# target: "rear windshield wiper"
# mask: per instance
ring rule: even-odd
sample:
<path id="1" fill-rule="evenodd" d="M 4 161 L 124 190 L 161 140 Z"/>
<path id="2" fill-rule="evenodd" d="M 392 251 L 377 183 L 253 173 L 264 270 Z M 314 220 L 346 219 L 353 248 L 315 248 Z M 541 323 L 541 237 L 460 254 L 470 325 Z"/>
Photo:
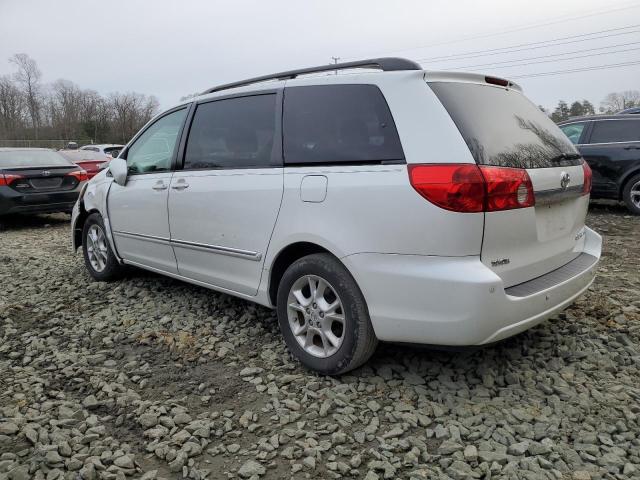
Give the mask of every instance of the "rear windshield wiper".
<path id="1" fill-rule="evenodd" d="M 582 155 L 578 153 L 562 153 L 552 158 L 551 157 L 550 162 L 556 162 L 566 160 L 566 161 L 575 160 L 582 158 Z"/>

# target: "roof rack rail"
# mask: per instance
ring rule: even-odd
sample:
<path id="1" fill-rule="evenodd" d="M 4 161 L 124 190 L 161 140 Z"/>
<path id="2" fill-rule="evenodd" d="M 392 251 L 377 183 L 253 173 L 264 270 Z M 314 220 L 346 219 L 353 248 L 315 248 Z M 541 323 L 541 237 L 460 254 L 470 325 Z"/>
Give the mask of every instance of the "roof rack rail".
<path id="1" fill-rule="evenodd" d="M 395 57 L 384 57 L 357 61 L 323 65 L 315 67 L 286 71 L 263 76 L 256 77 L 211 88 L 201 94 L 206 94 L 270 80 L 283 80 L 296 78 L 299 75 L 323 72 L 359 68 L 376 68 L 385 71 L 420 70 L 423 68 L 417 63 L 407 59 Z"/>

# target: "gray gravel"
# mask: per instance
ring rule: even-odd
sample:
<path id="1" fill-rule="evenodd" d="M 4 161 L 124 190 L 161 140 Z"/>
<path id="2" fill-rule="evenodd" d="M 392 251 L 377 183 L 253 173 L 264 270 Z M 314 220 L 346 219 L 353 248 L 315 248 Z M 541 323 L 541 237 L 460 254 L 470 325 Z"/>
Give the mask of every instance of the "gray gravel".
<path id="1" fill-rule="evenodd" d="M 21 479 L 230 478 L 259 479 L 293 478 L 434 479 L 640 479 L 640 221 L 616 205 L 595 205 L 587 222 L 606 236 L 601 272 L 590 292 L 567 311 L 528 332 L 493 347 L 463 352 L 443 352 L 384 344 L 364 367 L 338 379 L 316 376 L 300 368 L 284 348 L 273 312 L 234 298 L 136 270 L 119 283 L 105 284 L 90 281 L 79 256 L 69 253 L 68 216 L 60 215 L 8 220 L 0 231 L 0 479 Z"/>

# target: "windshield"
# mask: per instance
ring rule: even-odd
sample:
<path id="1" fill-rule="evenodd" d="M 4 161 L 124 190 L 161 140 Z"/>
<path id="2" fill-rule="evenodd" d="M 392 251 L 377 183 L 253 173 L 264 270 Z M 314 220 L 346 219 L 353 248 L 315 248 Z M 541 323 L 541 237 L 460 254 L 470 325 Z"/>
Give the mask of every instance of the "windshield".
<path id="1" fill-rule="evenodd" d="M 475 159 L 478 164 L 531 169 L 575 165 L 579 165 L 582 161 L 571 142 L 553 122 L 537 107 L 518 91 L 472 83 L 430 82 L 430 86 L 445 107 L 461 133 Z"/>
<path id="2" fill-rule="evenodd" d="M 36 167 L 63 166 L 69 166 L 73 164 L 67 160 L 56 152 L 47 150 L 11 150 L 7 151 L 0 151 L 0 168 Z"/>

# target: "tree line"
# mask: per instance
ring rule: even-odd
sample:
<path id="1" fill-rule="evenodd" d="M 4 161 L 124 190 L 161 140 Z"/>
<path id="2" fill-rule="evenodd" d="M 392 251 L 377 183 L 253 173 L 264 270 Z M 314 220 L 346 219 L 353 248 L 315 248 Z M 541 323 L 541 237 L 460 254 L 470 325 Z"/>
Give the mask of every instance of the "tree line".
<path id="1" fill-rule="evenodd" d="M 605 114 L 614 114 L 622 110 L 633 107 L 640 107 L 640 91 L 636 90 L 630 90 L 622 92 L 614 92 L 609 94 L 601 101 L 598 113 Z M 544 112 L 550 115 L 551 119 L 557 123 L 573 117 L 589 115 L 595 115 L 596 111 L 592 103 L 587 100 L 575 101 L 569 105 L 566 101 L 560 100 L 554 110 L 550 113 L 542 107 L 540 107 Z"/>
<path id="2" fill-rule="evenodd" d="M 35 60 L 23 53 L 13 55 L 8 61 L 14 72 L 0 76 L 0 140 L 35 140 L 47 147 L 45 140 L 58 139 L 83 143 L 125 143 L 150 119 L 158 112 L 159 103 L 156 97 L 135 92 L 115 92 L 104 96 L 93 90 L 81 88 L 70 80 L 60 79 L 50 84 L 43 84 L 42 74 Z"/>

